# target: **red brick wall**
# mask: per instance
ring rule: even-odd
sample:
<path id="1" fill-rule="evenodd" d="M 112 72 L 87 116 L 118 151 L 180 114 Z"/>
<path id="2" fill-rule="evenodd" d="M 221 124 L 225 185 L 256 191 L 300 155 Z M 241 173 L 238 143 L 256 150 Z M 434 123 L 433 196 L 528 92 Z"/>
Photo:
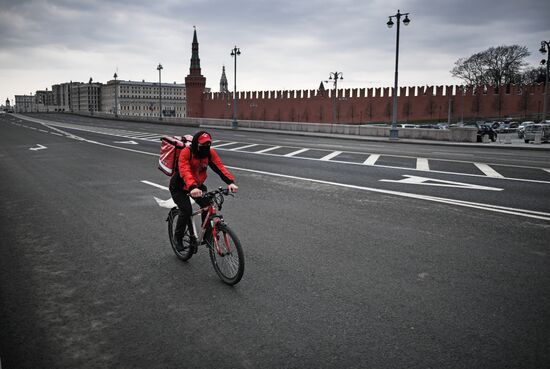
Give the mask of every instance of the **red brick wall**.
<path id="1" fill-rule="evenodd" d="M 531 86 L 519 86 L 513 85 L 501 87 L 497 94 L 493 86 L 469 88 L 463 97 L 461 86 L 439 86 L 401 87 L 398 105 L 398 122 L 447 121 L 449 100 L 452 99 L 453 112 L 452 117 L 453 121 L 461 120 L 463 107 L 465 120 L 491 118 L 504 118 L 509 116 L 518 118 L 541 115 L 544 87 L 540 84 Z M 259 120 L 333 123 L 333 90 L 327 90 L 323 96 L 316 90 L 301 90 L 297 91 L 258 91 L 238 93 L 238 120 Z M 392 122 L 392 105 L 391 88 L 369 88 L 367 89 L 339 89 L 337 96 L 337 122 L 343 124 L 359 124 L 379 122 Z M 197 89 L 187 87 L 188 114 L 200 114 L 206 118 L 231 118 L 233 113 L 233 94 L 207 93 L 199 97 Z M 202 103 L 202 110 L 197 106 Z"/>

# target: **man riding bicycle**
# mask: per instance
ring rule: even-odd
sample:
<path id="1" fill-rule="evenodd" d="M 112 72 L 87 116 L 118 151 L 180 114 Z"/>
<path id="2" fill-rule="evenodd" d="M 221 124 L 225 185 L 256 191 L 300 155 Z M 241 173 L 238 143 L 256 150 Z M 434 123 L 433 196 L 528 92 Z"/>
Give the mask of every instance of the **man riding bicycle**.
<path id="1" fill-rule="evenodd" d="M 189 196 L 193 197 L 196 202 L 199 206 L 203 207 L 208 205 L 208 201 L 202 198 L 203 192 L 208 191 L 204 183 L 207 177 L 207 168 L 209 167 L 220 176 L 221 179 L 227 184 L 230 192 L 236 192 L 238 188 L 234 183 L 234 178 L 224 166 L 221 160 L 215 150 L 211 148 L 212 138 L 208 132 L 204 131 L 199 131 L 194 136 L 190 147 L 184 148 L 180 153 L 175 173 L 171 178 L 169 188 L 172 198 L 180 210 L 180 215 L 176 225 L 176 229 L 174 233 L 177 246 L 180 250 L 183 249 L 183 238 L 187 226 L 190 226 L 190 242 L 196 247 L 196 235 L 192 234 L 193 229 L 190 223 L 191 220 L 192 208 Z"/>

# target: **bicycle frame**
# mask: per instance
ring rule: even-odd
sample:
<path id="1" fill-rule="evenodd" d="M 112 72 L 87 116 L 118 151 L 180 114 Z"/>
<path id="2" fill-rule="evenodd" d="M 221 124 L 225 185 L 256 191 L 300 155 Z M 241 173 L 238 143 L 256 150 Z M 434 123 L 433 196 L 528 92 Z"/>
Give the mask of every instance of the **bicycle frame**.
<path id="1" fill-rule="evenodd" d="M 209 206 L 199 209 L 192 213 L 191 217 L 191 221 L 193 232 L 197 238 L 198 245 L 202 243 L 208 229 L 208 224 L 210 224 L 212 235 L 212 239 L 214 243 L 215 250 L 219 255 L 223 255 L 223 252 L 220 246 L 218 238 L 218 233 L 217 226 L 219 222 L 223 223 L 223 218 L 216 210 L 211 203 Z M 197 236 L 197 231 L 194 219 L 196 216 L 202 214 L 203 212 L 207 212 L 207 216 L 206 216 L 204 221 L 201 225 L 201 230 L 200 235 Z M 230 243 L 226 233 L 223 233 L 225 245 L 228 253 L 230 250 Z"/>

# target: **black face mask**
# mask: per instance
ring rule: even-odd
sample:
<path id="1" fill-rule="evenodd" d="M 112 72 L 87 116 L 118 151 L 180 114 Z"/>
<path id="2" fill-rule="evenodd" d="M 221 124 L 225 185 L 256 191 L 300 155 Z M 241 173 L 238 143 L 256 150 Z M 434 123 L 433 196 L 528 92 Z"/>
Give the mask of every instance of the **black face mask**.
<path id="1" fill-rule="evenodd" d="M 210 150 L 210 146 L 198 146 L 197 151 L 198 151 L 197 156 L 200 158 L 205 158 L 209 156 Z"/>

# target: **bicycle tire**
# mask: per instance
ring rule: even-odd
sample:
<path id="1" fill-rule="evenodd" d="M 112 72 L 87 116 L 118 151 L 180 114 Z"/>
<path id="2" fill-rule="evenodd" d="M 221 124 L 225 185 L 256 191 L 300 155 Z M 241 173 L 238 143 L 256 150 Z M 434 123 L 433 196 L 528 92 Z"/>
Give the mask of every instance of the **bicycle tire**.
<path id="1" fill-rule="evenodd" d="M 235 285 L 240 281 L 244 273 L 245 262 L 243 249 L 239 240 L 234 232 L 225 224 L 222 224 L 217 226 L 218 235 L 220 248 L 224 251 L 223 255 L 219 255 L 214 244 L 212 233 L 207 239 L 210 257 L 212 264 L 219 278 L 225 283 L 229 285 Z M 229 252 L 227 251 L 226 238 L 229 242 Z"/>
<path id="2" fill-rule="evenodd" d="M 178 250 L 177 244 L 175 240 L 175 225 L 177 224 L 177 220 L 180 215 L 178 208 L 174 208 L 170 210 L 167 221 L 168 221 L 168 233 L 171 246 L 173 251 L 178 258 L 183 261 L 187 261 L 192 257 L 193 253 L 193 249 L 190 244 L 189 226 L 186 230 L 182 240 L 183 246 L 184 246 L 182 250 Z"/>

